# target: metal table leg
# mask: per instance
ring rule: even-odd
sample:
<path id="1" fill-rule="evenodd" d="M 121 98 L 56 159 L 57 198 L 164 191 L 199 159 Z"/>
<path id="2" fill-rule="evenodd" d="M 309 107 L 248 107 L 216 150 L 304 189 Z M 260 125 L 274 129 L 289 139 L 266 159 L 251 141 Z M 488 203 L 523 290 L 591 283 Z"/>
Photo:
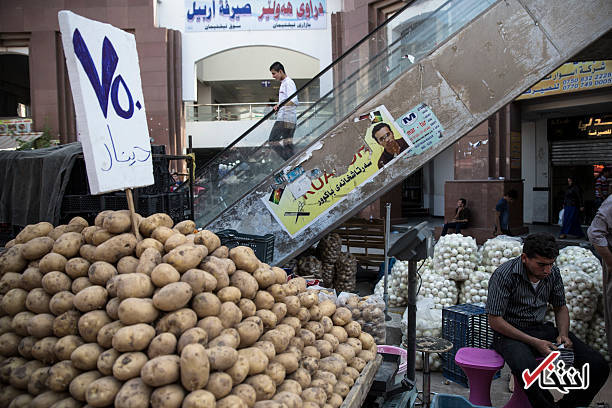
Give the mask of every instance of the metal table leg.
<path id="1" fill-rule="evenodd" d="M 430 376 L 429 353 L 424 351 L 422 352 L 423 358 L 423 407 L 429 408 L 430 404 Z"/>

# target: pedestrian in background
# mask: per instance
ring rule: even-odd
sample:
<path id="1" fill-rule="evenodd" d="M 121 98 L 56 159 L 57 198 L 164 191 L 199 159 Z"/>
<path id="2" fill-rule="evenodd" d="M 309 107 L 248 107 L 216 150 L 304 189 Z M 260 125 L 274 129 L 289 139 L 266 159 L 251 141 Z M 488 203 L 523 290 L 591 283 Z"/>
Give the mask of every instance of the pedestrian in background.
<path id="1" fill-rule="evenodd" d="M 496 223 L 494 233 L 494 235 L 511 235 L 509 228 L 509 207 L 512 202 L 519 196 L 516 190 L 512 189 L 505 193 L 503 197 L 498 201 L 495 208 L 496 214 Z"/>
<path id="2" fill-rule="evenodd" d="M 612 272 L 612 196 L 608 196 L 608 198 L 602 203 L 591 224 L 587 231 L 589 239 L 595 249 L 602 259 L 604 315 L 606 330 L 608 350 L 612 353 L 612 280 L 610 276 Z"/>
<path id="3" fill-rule="evenodd" d="M 286 100 L 297 91 L 296 86 L 293 80 L 287 76 L 283 65 L 277 61 L 270 66 L 270 71 L 274 79 L 280 82 L 279 95 L 279 103 L 272 108 L 277 112 L 276 121 L 273 126 L 268 141 L 272 147 L 282 159 L 287 160 L 294 155 L 293 137 L 295 130 L 297 118 L 296 109 L 298 102 L 297 94 L 281 107 L 278 106 Z"/>
<path id="4" fill-rule="evenodd" d="M 582 195 L 582 191 L 579 186 L 575 184 L 572 177 L 568 177 L 568 187 L 565 193 L 564 200 L 564 206 L 563 221 L 561 231 L 559 238 L 566 238 L 569 234 L 577 238 L 585 236 L 581 226 L 581 221 L 580 219 L 581 213 L 584 209 Z"/>
<path id="5" fill-rule="evenodd" d="M 595 208 L 595 212 L 603 202 L 608 197 L 609 193 L 609 168 L 605 167 L 598 176 L 595 181 L 595 186 L 594 190 L 595 202 L 594 201 Z"/>

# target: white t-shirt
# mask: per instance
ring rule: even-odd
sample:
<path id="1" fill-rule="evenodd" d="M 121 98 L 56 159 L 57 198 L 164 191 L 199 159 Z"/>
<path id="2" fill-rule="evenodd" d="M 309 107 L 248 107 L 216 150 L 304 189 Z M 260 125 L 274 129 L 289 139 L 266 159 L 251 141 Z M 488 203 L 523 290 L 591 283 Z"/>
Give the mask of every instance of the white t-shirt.
<path id="1" fill-rule="evenodd" d="M 279 91 L 279 104 L 286 100 L 290 95 L 294 94 L 297 90 L 296 86 L 293 80 L 287 76 L 281 83 Z M 285 122 L 296 123 L 296 106 L 289 106 L 285 105 L 278 109 L 277 116 L 277 120 Z M 290 100 L 296 105 L 298 104 L 298 100 L 297 95 Z"/>

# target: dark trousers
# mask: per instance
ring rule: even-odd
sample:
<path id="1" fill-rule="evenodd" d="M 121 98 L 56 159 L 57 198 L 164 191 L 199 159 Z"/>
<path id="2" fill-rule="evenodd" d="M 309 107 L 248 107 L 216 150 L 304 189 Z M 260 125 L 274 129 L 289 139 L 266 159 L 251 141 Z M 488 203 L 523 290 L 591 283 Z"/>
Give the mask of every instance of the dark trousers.
<path id="1" fill-rule="evenodd" d="M 584 363 L 589 363 L 590 384 L 587 390 L 572 390 L 555 404 L 552 394 L 547 390 L 541 390 L 536 382 L 525 392 L 533 408 L 554 407 L 587 407 L 607 380 L 609 372 L 609 365 L 600 354 L 588 346 L 570 332 L 569 337 L 573 343 L 574 361 L 574 367 L 581 372 Z M 524 387 L 522 372 L 527 368 L 532 372 L 541 363 L 535 359 L 542 356 L 535 349 L 522 342 L 497 334 L 492 346 L 504 359 L 518 380 L 514 387 Z M 559 331 L 550 323 L 521 330 L 534 337 L 555 342 Z"/>
<path id="2" fill-rule="evenodd" d="M 441 231 L 441 236 L 443 236 L 447 234 L 448 228 L 453 228 L 455 229 L 455 233 L 459 234 L 462 228 L 465 228 L 468 224 L 464 222 L 449 222 L 451 223 L 446 223 L 444 224 L 442 232 Z"/>
<path id="3" fill-rule="evenodd" d="M 273 126 L 268 141 L 270 145 L 273 149 L 283 160 L 287 160 L 294 155 L 294 148 L 292 139 L 295 131 L 295 124 L 290 122 L 276 121 Z"/>

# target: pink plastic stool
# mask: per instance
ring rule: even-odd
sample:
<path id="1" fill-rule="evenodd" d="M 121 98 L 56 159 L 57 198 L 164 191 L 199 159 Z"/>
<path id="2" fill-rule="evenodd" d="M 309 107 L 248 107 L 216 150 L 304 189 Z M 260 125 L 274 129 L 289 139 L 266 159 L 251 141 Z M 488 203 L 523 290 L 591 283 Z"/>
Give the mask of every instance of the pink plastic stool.
<path id="1" fill-rule="evenodd" d="M 504 360 L 496 351 L 489 349 L 485 349 L 464 347 L 458 350 L 455 356 L 455 363 L 460 366 L 467 375 L 470 389 L 469 400 L 473 405 L 488 406 L 492 406 L 490 395 L 490 388 L 492 379 L 496 372 L 504 366 Z"/>
<path id="2" fill-rule="evenodd" d="M 502 408 L 532 408 L 532 407 L 523 388 L 520 383 L 516 375 L 514 375 L 514 388 L 513 393 L 511 397 L 508 401 Z"/>

